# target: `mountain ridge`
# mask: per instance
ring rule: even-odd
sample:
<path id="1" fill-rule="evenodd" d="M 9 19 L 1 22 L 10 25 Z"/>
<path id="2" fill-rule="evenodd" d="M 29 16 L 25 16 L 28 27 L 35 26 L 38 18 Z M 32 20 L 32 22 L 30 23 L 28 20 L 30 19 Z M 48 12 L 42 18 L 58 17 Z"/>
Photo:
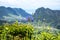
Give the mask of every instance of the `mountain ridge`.
<path id="1" fill-rule="evenodd" d="M 60 25 L 60 10 L 52 10 L 48 8 L 41 7 L 41 8 L 36 9 L 36 10 L 33 16 L 34 16 L 34 20 L 38 21 L 39 20 L 43 22 L 52 23 L 50 24 L 55 26 Z"/>
<path id="2" fill-rule="evenodd" d="M 0 19 L 4 19 L 4 20 L 7 20 L 8 19 L 10 20 L 10 18 L 12 18 L 13 19 L 14 17 L 11 17 L 12 14 L 13 16 L 18 16 L 16 17 L 17 20 L 20 20 L 20 19 L 18 19 L 18 17 L 22 17 L 23 20 L 25 20 L 23 19 L 23 16 L 26 20 L 28 17 L 31 17 L 32 18 L 32 15 L 28 13 L 24 10 L 22 8 L 11 8 L 11 7 L 4 7 L 4 6 L 0 6 Z M 9 17 L 9 18 L 6 17 Z M 15 20 L 15 19 L 14 20 Z M 12 21 L 12 20 L 11 20 Z"/>

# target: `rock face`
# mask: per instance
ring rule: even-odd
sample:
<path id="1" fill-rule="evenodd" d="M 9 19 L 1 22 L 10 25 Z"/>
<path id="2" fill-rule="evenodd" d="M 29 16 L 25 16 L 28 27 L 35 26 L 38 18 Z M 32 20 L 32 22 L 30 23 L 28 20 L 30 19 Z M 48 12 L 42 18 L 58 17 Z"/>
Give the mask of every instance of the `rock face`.
<path id="1" fill-rule="evenodd" d="M 31 17 L 32 19 L 32 15 L 31 15 L 21 8 L 12 8 L 8 7 L 0 6 L 0 19 L 9 21 L 20 20 L 18 21 L 23 20 L 27 20 L 28 17 Z"/>
<path id="2" fill-rule="evenodd" d="M 60 10 L 52 10 L 48 8 L 41 7 L 41 8 L 36 9 L 36 10 L 33 16 L 34 16 L 34 20 L 38 21 L 39 20 L 43 22 L 50 23 L 55 26 L 58 25 L 60 25 Z"/>

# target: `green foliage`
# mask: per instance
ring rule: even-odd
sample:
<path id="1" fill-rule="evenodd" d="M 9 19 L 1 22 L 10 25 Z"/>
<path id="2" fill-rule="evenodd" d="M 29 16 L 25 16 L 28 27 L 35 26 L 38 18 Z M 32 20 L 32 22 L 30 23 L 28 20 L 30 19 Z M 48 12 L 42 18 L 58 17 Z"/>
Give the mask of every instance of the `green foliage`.
<path id="1" fill-rule="evenodd" d="M 33 29 L 33 26 L 29 24 L 23 24 L 23 23 L 20 23 L 20 24 L 17 21 L 14 23 L 13 24 L 9 24 L 7 23 L 3 26 L 4 28 L 3 30 L 1 30 L 2 28 L 0 28 L 0 31 L 2 31 L 0 33 L 2 32 L 2 34 L 4 37 L 3 38 L 5 37 L 6 38 L 6 36 L 11 35 L 11 36 L 16 37 L 16 36 L 19 36 L 20 38 L 23 38 L 27 36 L 27 37 L 30 37 L 33 34 L 33 31 L 34 29 Z M 29 35 L 31 35 L 29 36 Z M 8 34 L 8 35 L 7 35 Z"/>
<path id="2" fill-rule="evenodd" d="M 18 21 L 14 22 L 16 23 L 10 24 L 6 23 L 5 25 L 1 26 L 0 27 L 0 40 L 60 40 L 60 31 L 57 29 L 51 28 L 50 26 L 46 26 L 44 25 L 40 27 L 35 27 L 37 28 L 33 27 L 30 23 L 25 24 L 23 23 L 18 23 Z"/>

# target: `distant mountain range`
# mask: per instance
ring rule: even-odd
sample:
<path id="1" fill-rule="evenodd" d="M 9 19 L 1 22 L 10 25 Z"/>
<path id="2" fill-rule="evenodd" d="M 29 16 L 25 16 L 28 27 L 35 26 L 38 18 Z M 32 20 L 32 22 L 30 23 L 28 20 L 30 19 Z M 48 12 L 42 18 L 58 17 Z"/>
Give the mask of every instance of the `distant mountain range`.
<path id="1" fill-rule="evenodd" d="M 51 23 L 51 25 L 55 26 L 60 25 L 60 10 L 52 10 L 48 8 L 41 7 L 41 8 L 36 9 L 36 10 L 33 16 L 34 16 L 34 20 L 38 21 L 39 20 L 43 22 L 50 23 Z"/>
<path id="2" fill-rule="evenodd" d="M 39 21 L 39 20 L 43 22 L 50 23 L 51 23 L 52 26 L 56 26 L 59 25 L 60 27 L 60 10 L 50 10 L 52 9 L 42 7 L 37 9 L 36 10 L 34 14 L 35 15 L 32 15 L 28 13 L 24 10 L 21 8 L 14 8 L 8 7 L 0 6 L 0 17 L 1 23 L 4 22 L 8 21 L 8 22 L 12 21 L 12 22 L 17 20 L 20 21 L 26 21 L 31 19 L 32 20 Z"/>
<path id="3" fill-rule="evenodd" d="M 20 20 L 18 21 L 23 20 L 27 20 L 28 17 L 31 17 L 32 19 L 32 15 L 31 15 L 21 8 L 14 8 L 8 7 L 0 6 L 0 20 L 4 20 L 9 21 Z"/>

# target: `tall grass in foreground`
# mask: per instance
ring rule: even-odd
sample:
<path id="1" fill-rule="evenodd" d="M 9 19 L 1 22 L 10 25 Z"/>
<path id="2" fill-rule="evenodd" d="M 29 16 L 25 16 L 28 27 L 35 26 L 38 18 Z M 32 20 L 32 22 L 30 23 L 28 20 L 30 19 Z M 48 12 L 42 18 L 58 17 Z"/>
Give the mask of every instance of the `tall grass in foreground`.
<path id="1" fill-rule="evenodd" d="M 2 26 L 0 26 L 0 40 L 60 40 L 60 31 L 58 29 L 52 28 L 48 26 L 46 27 L 42 25 L 41 27 L 34 27 L 30 24 L 26 23 L 28 24 L 20 23 L 20 24 L 17 22 L 16 22 L 12 24 L 8 24 L 8 23 Z"/>

